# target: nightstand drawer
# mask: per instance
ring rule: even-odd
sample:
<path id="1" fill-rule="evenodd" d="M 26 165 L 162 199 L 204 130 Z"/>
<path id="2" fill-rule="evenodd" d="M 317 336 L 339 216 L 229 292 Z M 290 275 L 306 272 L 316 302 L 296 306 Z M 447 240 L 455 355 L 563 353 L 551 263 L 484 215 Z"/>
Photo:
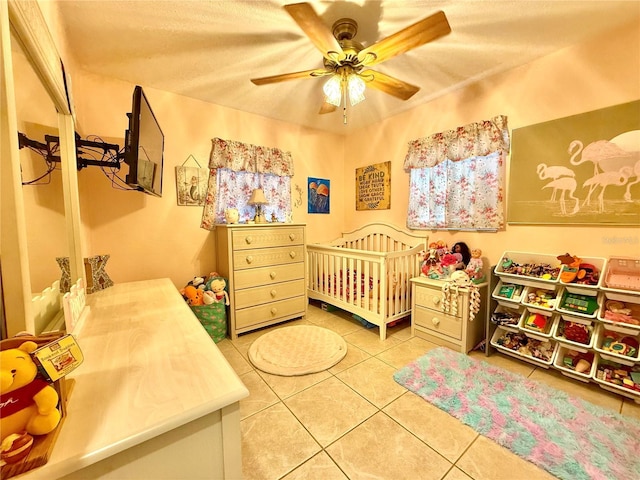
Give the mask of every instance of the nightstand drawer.
<path id="1" fill-rule="evenodd" d="M 462 323 L 460 318 L 447 315 L 443 313 L 422 307 L 418 306 L 417 305 L 413 313 L 413 320 L 415 325 L 453 338 L 458 340 L 462 340 Z"/>
<path id="2" fill-rule="evenodd" d="M 241 309 L 237 309 L 235 313 L 236 327 L 239 329 L 246 327 L 257 325 L 261 323 L 270 322 L 282 317 L 292 316 L 297 314 L 304 315 L 305 311 L 306 296 L 302 296 L 293 298 L 269 303 L 262 305 Z"/>
<path id="3" fill-rule="evenodd" d="M 443 293 L 441 289 L 425 287 L 426 286 L 416 286 L 415 291 L 415 305 L 434 310 L 438 312 L 442 312 L 443 297 Z M 451 301 L 458 301 L 457 316 L 462 315 L 462 309 L 460 301 L 461 296 L 456 297 L 452 292 L 451 297 Z"/>
<path id="4" fill-rule="evenodd" d="M 270 285 L 278 283 L 301 279 L 305 279 L 305 270 L 303 262 L 282 265 L 268 266 L 250 269 L 238 270 L 234 273 L 234 290 L 260 286 Z"/>
<path id="5" fill-rule="evenodd" d="M 237 309 L 249 307 L 271 302 L 285 299 L 304 294 L 305 288 L 305 283 L 304 279 L 287 282 L 279 283 L 268 286 L 262 286 L 239 290 L 235 289 L 235 304 Z"/>
<path id="6" fill-rule="evenodd" d="M 264 228 L 260 227 L 252 230 L 240 230 L 232 232 L 232 245 L 234 250 L 241 250 L 290 245 L 304 245 L 304 231 L 303 227 L 290 227 Z"/>
<path id="7" fill-rule="evenodd" d="M 271 265 L 279 265 L 297 262 L 304 262 L 304 246 L 300 245 L 292 246 L 245 250 L 238 251 L 233 253 L 233 262 L 235 270 L 246 269 L 253 269 L 257 267 L 261 267 Z"/>

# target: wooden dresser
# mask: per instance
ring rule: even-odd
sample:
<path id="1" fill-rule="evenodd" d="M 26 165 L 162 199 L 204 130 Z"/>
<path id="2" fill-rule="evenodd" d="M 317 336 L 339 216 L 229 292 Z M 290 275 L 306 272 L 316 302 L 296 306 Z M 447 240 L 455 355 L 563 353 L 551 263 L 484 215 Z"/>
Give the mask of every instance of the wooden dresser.
<path id="1" fill-rule="evenodd" d="M 412 334 L 436 344 L 446 346 L 465 354 L 471 350 L 484 338 L 486 315 L 486 300 L 487 284 L 479 284 L 482 305 L 472 321 L 469 321 L 469 303 L 470 291 L 465 288 L 459 288 L 457 298 L 452 291 L 450 303 L 457 302 L 457 308 L 449 308 L 448 313 L 444 312 L 442 307 L 443 299 L 442 287 L 445 283 L 440 280 L 434 280 L 423 277 L 411 278 L 412 290 L 412 309 L 411 326 Z"/>
<path id="2" fill-rule="evenodd" d="M 228 279 L 230 303 L 229 316 L 229 335 L 235 340 L 239 334 L 287 320 L 305 316 L 307 308 L 306 281 L 305 224 L 275 224 L 227 224 L 216 225 L 215 231 L 217 246 L 217 272 Z"/>

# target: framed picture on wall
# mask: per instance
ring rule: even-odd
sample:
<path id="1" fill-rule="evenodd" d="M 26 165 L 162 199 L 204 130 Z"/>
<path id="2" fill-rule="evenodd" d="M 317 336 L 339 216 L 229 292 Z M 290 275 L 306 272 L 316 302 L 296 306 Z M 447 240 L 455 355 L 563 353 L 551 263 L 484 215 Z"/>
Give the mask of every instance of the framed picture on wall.
<path id="1" fill-rule="evenodd" d="M 176 166 L 177 206 L 200 206 L 204 205 L 207 190 L 209 174 L 209 170 L 205 168 L 186 166 Z"/>
<path id="2" fill-rule="evenodd" d="M 640 100 L 589 112 L 516 129 L 512 133 L 512 146 L 507 204 L 508 210 L 507 220 L 509 224 L 565 224 L 604 225 L 640 225 Z"/>
<path id="3" fill-rule="evenodd" d="M 356 169 L 356 210 L 377 210 L 390 209 L 391 204 L 390 199 L 390 171 L 391 163 L 390 161 L 359 168 Z"/>
<path id="4" fill-rule="evenodd" d="M 330 213 L 330 180 L 317 178 L 308 177 L 308 213 L 321 213 L 326 214 Z"/>

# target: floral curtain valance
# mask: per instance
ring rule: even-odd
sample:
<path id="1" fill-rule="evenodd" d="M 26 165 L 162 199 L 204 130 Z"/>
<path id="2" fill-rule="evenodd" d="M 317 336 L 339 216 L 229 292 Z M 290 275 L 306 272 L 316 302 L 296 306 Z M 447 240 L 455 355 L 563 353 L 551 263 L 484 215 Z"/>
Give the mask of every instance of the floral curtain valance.
<path id="1" fill-rule="evenodd" d="M 409 142 L 409 147 L 404 163 L 404 168 L 407 172 L 414 168 L 421 168 L 432 167 L 446 160 L 457 161 L 479 156 L 485 156 L 499 151 L 505 155 L 509 152 L 510 140 L 506 116 L 497 116 L 492 119 L 473 123 Z"/>
<path id="2" fill-rule="evenodd" d="M 281 149 L 248 144 L 236 141 L 214 138 L 212 141 L 212 147 L 209 164 L 210 169 L 226 168 L 235 171 L 242 171 L 271 174 L 290 177 L 294 175 L 293 161 L 290 152 L 283 152 Z"/>

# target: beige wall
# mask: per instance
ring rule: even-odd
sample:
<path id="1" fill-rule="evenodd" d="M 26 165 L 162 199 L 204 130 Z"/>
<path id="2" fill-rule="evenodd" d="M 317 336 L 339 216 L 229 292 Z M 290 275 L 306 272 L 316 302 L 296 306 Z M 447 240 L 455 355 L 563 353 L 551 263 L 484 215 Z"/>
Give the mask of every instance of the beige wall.
<path id="1" fill-rule="evenodd" d="M 82 219 L 90 233 L 85 249 L 86 255 L 110 253 L 111 257 L 106 270 L 115 282 L 120 282 L 169 276 L 177 286 L 182 286 L 195 275 L 205 274 L 215 269 L 215 245 L 213 235 L 199 227 L 203 208 L 176 205 L 175 167 L 181 165 L 192 154 L 203 167 L 207 164 L 212 138 L 217 137 L 290 150 L 294 159 L 295 174 L 292 180 L 292 190 L 296 199 L 295 186 L 299 185 L 304 193 L 301 206 L 294 208 L 293 220 L 308 224 L 308 241 L 317 241 L 338 236 L 344 223 L 343 198 L 338 194 L 332 194 L 331 215 L 307 215 L 306 210 L 306 192 L 307 176 L 330 178 L 333 192 L 344 192 L 343 178 L 334 172 L 341 172 L 344 155 L 342 138 L 176 95 L 142 86 L 165 135 L 165 163 L 162 199 L 133 191 L 123 191 L 112 188 L 110 182 L 97 167 L 91 167 L 79 173 Z M 134 85 L 77 71 L 73 80 L 77 111 L 78 130 L 84 138 L 90 135 L 98 135 L 105 141 L 123 145 L 124 132 L 128 126 L 127 112 L 131 112 L 131 98 Z"/>
<path id="2" fill-rule="evenodd" d="M 633 100 L 640 98 L 640 30 L 637 23 L 582 45 L 564 50 L 506 73 L 496 75 L 403 114 L 344 137 L 315 131 L 156 90 L 143 86 L 165 135 L 165 161 L 164 194 L 162 198 L 115 190 L 95 166 L 79 173 L 82 219 L 86 233 L 85 255 L 108 253 L 113 257 L 106 269 L 116 282 L 168 276 L 180 287 L 193 276 L 215 269 L 215 244 L 211 234 L 199 228 L 201 208 L 176 206 L 175 170 L 191 153 L 201 162 L 207 162 L 212 136 L 275 147 L 292 151 L 296 170 L 292 184 L 295 199 L 295 184 L 303 189 L 302 205 L 294 210 L 294 221 L 308 223 L 308 242 L 326 241 L 349 229 L 373 221 L 384 221 L 401 226 L 406 222 L 408 175 L 401 169 L 408 141 L 499 114 L 507 115 L 512 129 Z M 585 256 L 640 255 L 637 228 L 536 226 L 508 226 L 500 233 L 428 232 L 432 239 L 443 239 L 450 243 L 465 241 L 471 246 L 482 248 L 488 263 L 496 263 L 504 250 L 562 253 L 568 251 Z M 71 66 L 79 132 L 85 137 L 92 134 L 122 145 L 134 85 L 89 74 Z M 355 212 L 355 168 L 384 161 L 392 161 L 392 204 L 390 210 Z M 306 181 L 309 176 L 331 179 L 331 215 L 306 214 Z"/>
<path id="3" fill-rule="evenodd" d="M 584 44 L 563 50 L 508 72 L 496 75 L 440 98 L 425 105 L 349 136 L 346 141 L 346 151 L 359 150 L 359 156 L 345 156 L 345 178 L 354 178 L 356 168 L 373 163 L 392 161 L 392 205 L 390 211 L 358 212 L 351 208 L 345 208 L 345 227 L 353 227 L 378 218 L 405 226 L 408 200 L 409 175 L 401 169 L 409 141 L 472 122 L 491 118 L 500 114 L 508 115 L 510 130 L 554 119 L 640 99 L 640 26 L 637 18 L 634 23 Z M 640 234 L 637 227 L 508 226 L 500 233 L 429 232 L 430 239 L 444 239 L 450 246 L 457 241 L 465 241 L 472 247 L 480 247 L 488 262 L 495 264 L 505 250 L 526 251 L 559 254 L 567 251 L 584 256 L 605 257 L 620 255 L 640 257 Z M 355 192 L 354 182 L 347 181 L 345 207 L 351 207 Z M 634 187 L 634 198 L 640 198 L 640 183 Z"/>

